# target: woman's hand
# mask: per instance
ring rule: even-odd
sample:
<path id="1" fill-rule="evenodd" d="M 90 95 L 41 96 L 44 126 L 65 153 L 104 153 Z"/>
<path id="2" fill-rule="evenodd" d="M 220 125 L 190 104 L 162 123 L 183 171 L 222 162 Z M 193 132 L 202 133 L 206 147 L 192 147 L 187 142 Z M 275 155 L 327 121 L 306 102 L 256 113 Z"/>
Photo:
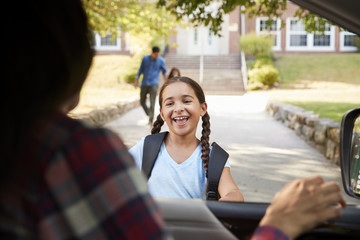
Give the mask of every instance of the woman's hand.
<path id="1" fill-rule="evenodd" d="M 313 177 L 304 179 L 299 179 L 289 183 L 276 194 L 272 202 L 269 206 L 263 219 L 261 220 L 260 225 L 269 225 L 277 228 L 281 230 L 285 233 L 292 239 L 304 232 L 309 230 L 321 223 L 332 218 L 337 218 L 342 216 L 342 211 L 337 206 L 344 208 L 346 204 L 340 191 L 340 187 L 337 183 L 333 182 L 324 183 L 324 181 L 320 176 Z"/>

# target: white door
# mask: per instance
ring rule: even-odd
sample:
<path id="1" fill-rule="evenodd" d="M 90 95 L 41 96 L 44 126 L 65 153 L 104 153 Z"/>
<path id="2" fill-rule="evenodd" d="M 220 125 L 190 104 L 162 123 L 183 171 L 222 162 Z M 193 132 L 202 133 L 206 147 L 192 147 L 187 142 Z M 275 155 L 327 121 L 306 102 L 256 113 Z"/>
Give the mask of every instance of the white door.
<path id="1" fill-rule="evenodd" d="M 197 27 L 199 28 L 189 29 L 190 33 L 188 39 L 188 49 L 187 54 L 190 55 L 218 55 L 219 53 L 219 38 L 210 32 L 208 28 L 206 27 Z"/>

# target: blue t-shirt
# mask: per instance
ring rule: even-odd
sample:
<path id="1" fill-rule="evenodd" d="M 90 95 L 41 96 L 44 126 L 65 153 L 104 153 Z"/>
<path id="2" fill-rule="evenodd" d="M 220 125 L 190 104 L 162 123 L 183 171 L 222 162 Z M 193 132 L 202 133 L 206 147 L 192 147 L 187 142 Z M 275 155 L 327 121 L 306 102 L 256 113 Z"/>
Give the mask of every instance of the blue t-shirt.
<path id="1" fill-rule="evenodd" d="M 151 55 L 148 55 L 143 57 L 137 76 L 138 79 L 142 73 L 143 74 L 143 78 L 141 84 L 143 86 L 148 86 L 157 85 L 159 80 L 159 76 L 160 70 L 162 71 L 163 75 L 166 75 L 167 69 L 166 71 L 165 59 L 160 56 L 156 59 L 151 59 Z"/>
<path id="2" fill-rule="evenodd" d="M 168 153 L 164 143 L 163 143 L 151 173 L 151 176 L 148 181 L 149 191 L 153 197 L 178 198 L 196 198 L 205 199 L 205 191 L 207 179 L 205 170 L 203 168 L 203 162 L 201 158 L 201 145 L 200 143 L 189 158 L 180 164 L 175 162 Z M 144 137 L 135 145 L 129 151 L 135 160 L 137 166 L 141 171 L 143 153 Z M 227 160 L 225 167 L 231 168 Z"/>

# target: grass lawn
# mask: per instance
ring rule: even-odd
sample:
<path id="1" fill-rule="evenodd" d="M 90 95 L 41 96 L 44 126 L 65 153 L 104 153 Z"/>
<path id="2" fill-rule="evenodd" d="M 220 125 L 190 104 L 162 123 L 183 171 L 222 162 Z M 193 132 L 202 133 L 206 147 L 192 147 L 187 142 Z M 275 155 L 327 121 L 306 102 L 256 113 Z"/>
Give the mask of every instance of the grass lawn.
<path id="1" fill-rule="evenodd" d="M 360 54 L 349 54 L 304 54 L 284 55 L 278 56 L 275 64 L 281 76 L 281 83 L 279 88 L 266 91 L 259 92 L 265 95 L 268 99 L 290 103 L 319 114 L 324 118 L 330 118 L 337 121 L 341 121 L 341 116 L 348 110 L 360 106 Z"/>
<path id="2" fill-rule="evenodd" d="M 341 122 L 342 117 L 346 111 L 347 112 L 350 109 L 356 108 L 360 106 L 360 104 L 353 103 L 335 102 L 330 103 L 332 102 L 309 101 L 305 101 L 299 102 L 294 101 L 292 102 L 287 102 L 300 107 L 301 107 L 306 110 L 314 111 L 316 113 L 320 114 L 322 118 L 329 118 L 339 122 Z"/>
<path id="3" fill-rule="evenodd" d="M 139 96 L 139 90 L 129 84 L 124 83 L 123 78 L 127 72 L 134 68 L 133 63 L 129 56 L 113 55 L 98 55 L 94 57 L 93 63 L 81 93 L 80 104 L 71 112 L 75 114 L 82 113 L 86 113 L 97 108 L 103 107 L 117 102 L 124 98 L 129 98 Z"/>
<path id="4" fill-rule="evenodd" d="M 282 84 L 286 87 L 291 87 L 295 83 L 300 83 L 304 81 L 317 81 L 338 82 L 360 84 L 360 54 L 356 53 L 350 53 L 348 54 L 307 54 L 281 55 L 277 56 L 275 64 L 279 71 Z"/>

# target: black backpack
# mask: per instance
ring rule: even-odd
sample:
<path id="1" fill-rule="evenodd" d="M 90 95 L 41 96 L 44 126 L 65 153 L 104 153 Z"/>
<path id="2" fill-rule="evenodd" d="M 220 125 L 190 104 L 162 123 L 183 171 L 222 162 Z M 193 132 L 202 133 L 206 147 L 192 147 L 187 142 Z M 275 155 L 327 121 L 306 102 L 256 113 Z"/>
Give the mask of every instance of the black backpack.
<path id="1" fill-rule="evenodd" d="M 218 190 L 218 186 L 221 175 L 225 164 L 229 156 L 227 152 L 214 142 L 212 144 L 212 150 L 209 158 L 208 171 L 208 184 L 206 198 L 208 200 L 217 200 L 219 196 Z M 167 132 L 163 132 L 146 136 L 144 142 L 143 154 L 142 165 L 142 171 L 149 180 L 152 170 L 161 147 L 163 141 L 168 132 Z"/>

